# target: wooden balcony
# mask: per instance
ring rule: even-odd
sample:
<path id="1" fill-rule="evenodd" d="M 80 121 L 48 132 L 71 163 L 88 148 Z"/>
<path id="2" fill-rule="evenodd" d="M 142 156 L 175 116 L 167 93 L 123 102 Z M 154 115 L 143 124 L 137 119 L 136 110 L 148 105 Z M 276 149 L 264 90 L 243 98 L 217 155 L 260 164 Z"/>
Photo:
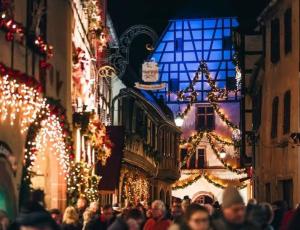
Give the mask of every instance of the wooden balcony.
<path id="1" fill-rule="evenodd" d="M 179 179 L 180 177 L 180 173 L 178 161 L 173 157 L 164 156 L 160 163 L 158 167 L 158 173 L 157 178 L 172 183 Z"/>
<path id="2" fill-rule="evenodd" d="M 143 144 L 144 146 L 143 141 L 137 138 L 127 138 L 125 144 L 124 155 L 123 160 L 128 163 L 132 165 L 140 168 L 147 172 L 152 176 L 155 176 L 157 172 L 157 164 L 154 159 L 146 155 L 144 151 Z"/>

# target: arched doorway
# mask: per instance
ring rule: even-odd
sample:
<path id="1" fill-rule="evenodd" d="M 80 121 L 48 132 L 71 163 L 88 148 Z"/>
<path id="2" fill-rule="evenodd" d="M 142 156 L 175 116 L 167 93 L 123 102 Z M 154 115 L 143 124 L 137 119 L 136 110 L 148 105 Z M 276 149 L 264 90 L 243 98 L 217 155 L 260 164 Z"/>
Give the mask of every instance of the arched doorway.
<path id="1" fill-rule="evenodd" d="M 215 200 L 215 198 L 213 194 L 209 192 L 206 192 L 202 191 L 197 193 L 193 196 L 192 201 L 193 203 L 204 204 L 213 204 Z"/>
<path id="2" fill-rule="evenodd" d="M 32 170 L 34 172 L 34 176 L 31 177 L 32 188 L 37 191 L 42 191 L 44 194 L 44 204 L 47 209 L 55 208 L 64 209 L 66 205 L 66 199 L 67 201 L 66 193 L 67 195 L 66 181 L 64 173 L 62 169 L 61 164 L 57 156 L 58 153 L 54 152 L 52 147 L 53 143 L 49 142 L 44 146 L 48 146 L 39 150 L 36 154 L 36 158 L 33 165 Z"/>

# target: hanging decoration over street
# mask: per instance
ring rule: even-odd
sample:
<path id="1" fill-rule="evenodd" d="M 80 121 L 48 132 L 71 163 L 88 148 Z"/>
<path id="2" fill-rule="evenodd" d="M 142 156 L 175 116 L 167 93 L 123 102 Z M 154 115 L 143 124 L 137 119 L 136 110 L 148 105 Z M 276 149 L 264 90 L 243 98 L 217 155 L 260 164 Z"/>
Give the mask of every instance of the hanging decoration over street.
<path id="1" fill-rule="evenodd" d="M 116 51 L 115 53 L 111 54 L 108 58 L 108 63 L 109 63 L 117 70 L 119 79 L 120 78 L 122 78 L 125 73 L 127 66 L 129 63 L 129 55 L 130 47 L 133 41 L 137 36 L 142 35 L 146 35 L 152 40 L 152 44 L 150 45 L 154 46 L 157 40 L 157 35 L 155 31 L 151 28 L 147 26 L 143 25 L 134 25 L 126 30 L 120 37 L 119 42 L 119 47 Z"/>

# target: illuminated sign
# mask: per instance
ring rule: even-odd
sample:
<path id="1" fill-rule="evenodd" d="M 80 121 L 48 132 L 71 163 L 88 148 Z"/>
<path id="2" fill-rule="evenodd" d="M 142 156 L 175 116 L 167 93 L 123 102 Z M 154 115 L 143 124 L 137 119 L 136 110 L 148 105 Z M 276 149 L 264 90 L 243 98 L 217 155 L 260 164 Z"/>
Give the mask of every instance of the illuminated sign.
<path id="1" fill-rule="evenodd" d="M 146 61 L 148 62 L 144 62 L 142 66 L 142 79 L 144 83 L 135 83 L 135 87 L 139 89 L 148 90 L 158 90 L 162 89 L 166 87 L 166 85 L 165 83 L 153 84 L 148 84 L 150 83 L 154 83 L 158 81 L 159 79 L 159 73 L 158 64 L 154 61 Z"/>

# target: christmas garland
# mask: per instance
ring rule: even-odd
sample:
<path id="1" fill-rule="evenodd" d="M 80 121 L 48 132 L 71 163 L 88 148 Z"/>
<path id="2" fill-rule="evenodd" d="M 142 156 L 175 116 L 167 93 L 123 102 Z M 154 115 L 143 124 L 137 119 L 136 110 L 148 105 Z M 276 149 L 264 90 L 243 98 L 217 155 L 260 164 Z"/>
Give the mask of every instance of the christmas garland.
<path id="1" fill-rule="evenodd" d="M 195 74 L 193 79 L 190 83 L 190 85 L 185 88 L 186 89 L 180 90 L 177 94 L 177 100 L 181 101 L 184 100 L 189 100 L 189 102 L 187 106 L 182 113 L 179 114 L 182 118 L 187 115 L 191 108 L 193 103 L 196 103 L 197 99 L 197 93 L 195 90 L 195 85 L 199 79 L 200 74 L 203 74 L 206 78 L 211 88 L 211 92 L 208 93 L 208 100 L 217 113 L 220 117 L 226 124 L 232 128 L 236 129 L 237 127 L 236 125 L 229 121 L 227 117 L 221 112 L 219 107 L 217 103 L 218 99 L 224 98 L 228 97 L 229 93 L 235 93 L 239 92 L 239 89 L 235 90 L 233 90 L 221 89 L 217 87 L 215 81 L 211 79 L 210 73 L 208 70 L 206 62 L 202 60 Z M 186 92 L 191 94 L 189 96 L 185 96 Z M 214 94 L 217 93 L 217 95 Z M 209 95 L 212 94 L 212 96 Z"/>
<path id="2" fill-rule="evenodd" d="M 203 177 L 210 183 L 219 188 L 224 189 L 227 187 L 229 186 L 227 184 L 227 186 L 219 182 L 218 182 L 210 177 L 207 173 L 203 173 Z M 248 186 L 246 185 L 248 184 L 241 184 L 243 185 L 235 186 L 237 189 L 242 189 Z"/>
<path id="3" fill-rule="evenodd" d="M 194 183 L 202 177 L 202 173 L 199 174 L 193 175 L 192 175 L 189 177 L 185 179 L 177 181 L 176 183 L 172 185 L 172 190 L 175 190 L 182 189 L 188 186 L 193 184 Z"/>
<path id="4" fill-rule="evenodd" d="M 225 141 L 220 137 L 217 134 L 210 132 L 201 131 L 196 134 L 195 134 L 188 138 L 188 140 L 181 140 L 181 145 L 184 145 L 189 144 L 188 153 L 185 157 L 181 163 L 181 167 L 183 167 L 191 156 L 196 153 L 196 149 L 199 144 L 205 135 L 207 137 L 208 141 L 211 146 L 213 151 L 224 166 L 226 168 L 233 172 L 239 172 L 239 174 L 245 171 L 243 170 L 234 168 L 234 167 L 227 163 L 221 158 L 218 150 L 217 150 L 215 145 L 212 140 L 212 137 L 216 139 L 217 141 L 221 142 L 221 144 L 233 146 L 233 143 Z"/>
<path id="5" fill-rule="evenodd" d="M 11 17 L 9 17 L 5 11 L 4 11 L 0 13 L 1 17 L 0 18 L 0 29 L 6 31 L 6 40 L 10 42 L 14 40 L 16 38 L 17 41 L 21 44 L 23 44 L 25 31 L 26 30 L 24 26 L 16 21 Z M 53 46 L 49 45 L 41 36 L 34 36 L 32 41 L 39 52 L 44 55 L 48 58 L 51 58 L 53 55 Z"/>
<path id="6" fill-rule="evenodd" d="M 245 171 L 245 169 L 239 169 L 235 167 L 231 166 L 231 165 L 224 161 L 225 160 L 221 158 L 219 153 L 217 149 L 216 148 L 215 144 L 213 143 L 211 137 L 208 135 L 207 137 L 209 142 L 211 146 L 213 151 L 217 157 L 221 162 L 225 168 L 229 170 L 238 174 L 244 173 Z"/>
<path id="7" fill-rule="evenodd" d="M 200 143 L 206 132 L 198 132 L 198 133 L 194 135 L 187 140 L 181 140 L 181 145 L 184 145 L 188 143 L 192 145 L 192 147 L 190 148 L 188 148 L 188 150 L 187 154 L 181 163 L 181 167 L 185 166 L 188 160 L 192 155 L 196 153 L 196 149 L 197 147 Z"/>
<path id="8" fill-rule="evenodd" d="M 222 189 L 226 188 L 229 184 L 227 186 L 221 183 L 216 181 L 217 180 L 223 181 L 225 180 L 217 179 L 212 179 L 210 175 L 206 172 L 202 172 L 197 174 L 192 175 L 185 179 L 177 181 L 177 182 L 172 185 L 172 190 L 176 190 L 183 189 L 191 185 L 197 181 L 203 176 L 207 181 L 217 187 Z M 242 184 L 238 186 L 234 186 L 237 187 L 238 189 L 242 189 L 248 186 L 247 185 L 247 184 Z"/>
<path id="9" fill-rule="evenodd" d="M 223 121 L 231 128 L 234 129 L 238 129 L 238 126 L 236 125 L 227 118 L 225 114 L 221 112 L 220 107 L 217 102 L 218 102 L 219 99 L 224 97 L 228 97 L 229 92 L 231 92 L 231 91 L 224 89 L 219 89 L 216 85 L 215 81 L 212 80 L 211 76 L 206 63 L 203 61 L 202 60 L 200 65 L 201 69 L 202 74 L 203 73 L 207 80 L 211 88 L 211 92 L 208 93 L 208 100 L 214 110 L 218 115 L 221 119 Z M 232 92 L 237 92 L 236 90 Z"/>
<path id="10" fill-rule="evenodd" d="M 224 145 L 229 146 L 233 146 L 235 145 L 234 142 L 233 142 L 229 140 L 227 140 L 221 137 L 215 133 L 214 132 L 211 132 L 208 134 L 212 137 L 217 141 Z"/>

